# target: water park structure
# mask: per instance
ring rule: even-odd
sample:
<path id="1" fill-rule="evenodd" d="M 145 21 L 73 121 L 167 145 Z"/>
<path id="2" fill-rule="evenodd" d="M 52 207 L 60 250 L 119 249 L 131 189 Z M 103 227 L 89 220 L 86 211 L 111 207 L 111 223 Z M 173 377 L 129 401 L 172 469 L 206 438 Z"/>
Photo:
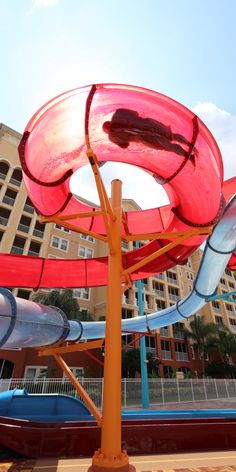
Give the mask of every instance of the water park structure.
<path id="1" fill-rule="evenodd" d="M 131 86 L 99 84 L 70 91 L 51 100 L 34 115 L 27 126 L 18 149 L 27 191 L 43 222 L 55 222 L 72 230 L 90 235 L 108 243 L 108 257 L 80 260 L 52 260 L 4 254 L 0 256 L 1 268 L 0 283 L 2 287 L 12 286 L 45 288 L 108 285 L 106 322 L 89 322 L 68 321 L 62 312 L 25 300 L 16 299 L 4 288 L 0 290 L 0 305 L 1 345 L 6 348 L 27 347 L 39 347 L 40 355 L 52 354 L 79 391 L 85 403 L 101 427 L 101 448 L 95 452 L 90 471 L 99 472 L 116 470 L 122 472 L 133 470 L 126 452 L 121 446 L 121 335 L 127 333 L 145 333 L 191 316 L 213 296 L 220 277 L 227 264 L 234 270 L 236 241 L 235 220 L 235 179 L 224 182 L 222 157 L 214 138 L 198 117 L 177 102 L 159 93 Z M 208 237 L 202 263 L 192 291 L 187 297 L 168 309 L 143 317 L 121 321 L 121 295 L 132 282 L 185 262 Z M 144 211 L 124 212 L 122 208 L 122 182 L 118 179 L 111 181 L 111 199 L 109 199 L 100 174 L 100 167 L 110 161 L 127 163 L 137 166 L 152 175 L 155 180 L 164 187 L 169 198 L 169 205 Z M 71 349 L 88 349 L 102 345 L 105 339 L 104 387 L 102 416 L 70 372 L 61 355 Z M 72 173 L 89 163 L 92 169 L 100 201 L 100 208 L 88 206 L 71 193 L 69 184 Z M 122 255 L 121 240 L 128 241 L 147 241 L 146 245 Z M 60 346 L 63 341 L 75 342 L 70 346 Z"/>

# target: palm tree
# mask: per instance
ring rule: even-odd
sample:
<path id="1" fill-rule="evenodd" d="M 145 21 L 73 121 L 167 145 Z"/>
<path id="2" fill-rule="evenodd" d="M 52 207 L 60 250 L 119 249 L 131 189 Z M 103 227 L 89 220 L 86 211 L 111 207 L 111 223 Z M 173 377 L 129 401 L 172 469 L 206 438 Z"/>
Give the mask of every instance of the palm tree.
<path id="1" fill-rule="evenodd" d="M 73 290 L 69 289 L 61 290 L 54 290 L 48 291 L 43 291 L 41 290 L 32 295 L 31 299 L 36 302 L 44 305 L 57 307 L 63 311 L 66 315 L 68 319 L 76 319 L 82 321 L 91 321 L 92 318 L 90 314 L 80 309 L 78 302 L 76 298 L 74 298 Z M 46 371 L 46 376 L 47 378 L 52 376 L 53 372 L 52 363 L 53 365 L 53 358 L 49 357 L 48 361 L 48 365 Z"/>
<path id="2" fill-rule="evenodd" d="M 91 321 L 92 318 L 91 315 L 80 309 L 78 302 L 76 298 L 74 298 L 73 290 L 69 289 L 61 290 L 41 291 L 41 290 L 32 295 L 32 300 L 39 303 L 60 308 L 66 315 L 68 319 L 77 319 L 81 321 Z"/>
<path id="3" fill-rule="evenodd" d="M 218 352 L 220 356 L 221 360 L 222 363 L 227 364 L 228 364 L 230 355 L 236 353 L 236 336 L 230 332 L 230 330 L 224 325 L 220 326 L 217 326 L 216 335 L 211 339 L 209 347 L 209 352 Z"/>
<path id="4" fill-rule="evenodd" d="M 205 361 L 206 361 L 209 348 L 209 344 L 212 337 L 216 332 L 217 329 L 215 323 L 205 323 L 205 316 L 197 316 L 195 315 L 193 319 L 190 323 L 190 329 L 184 328 L 185 339 L 189 338 L 193 340 L 193 346 L 194 350 L 198 353 L 200 360 L 201 358 L 202 370 L 202 376 L 205 377 Z"/>

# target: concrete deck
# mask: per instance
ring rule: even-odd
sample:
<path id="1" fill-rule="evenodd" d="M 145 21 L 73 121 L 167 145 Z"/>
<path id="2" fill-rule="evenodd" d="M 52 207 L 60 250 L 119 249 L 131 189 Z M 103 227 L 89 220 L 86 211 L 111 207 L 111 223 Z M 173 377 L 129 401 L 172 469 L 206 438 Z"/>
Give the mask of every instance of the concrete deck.
<path id="1" fill-rule="evenodd" d="M 165 455 L 151 456 L 130 456 L 130 463 L 135 467 L 137 472 L 236 472 L 236 450 L 230 451 L 223 451 L 203 453 Z M 46 459 L 0 462 L 0 472 L 86 472 L 91 464 L 91 459 L 61 459 Z"/>

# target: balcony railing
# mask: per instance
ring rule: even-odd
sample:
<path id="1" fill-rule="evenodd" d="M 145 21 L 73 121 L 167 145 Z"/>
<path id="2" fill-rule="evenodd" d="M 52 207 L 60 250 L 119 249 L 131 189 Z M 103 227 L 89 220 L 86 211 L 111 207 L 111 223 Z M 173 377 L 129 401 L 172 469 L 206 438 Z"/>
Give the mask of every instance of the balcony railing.
<path id="1" fill-rule="evenodd" d="M 21 224 L 19 224 L 17 229 L 19 229 L 17 230 L 25 233 L 28 233 L 30 228 L 29 227 L 29 226 Z"/>
<path id="2" fill-rule="evenodd" d="M 173 330 L 174 339 L 175 338 L 180 339 L 184 339 L 185 337 L 184 331 L 182 330 Z"/>
<path id="3" fill-rule="evenodd" d="M 152 347 L 146 346 L 146 351 L 152 354 L 156 354 L 157 352 L 155 347 Z"/>
<path id="4" fill-rule="evenodd" d="M 15 246 L 12 246 L 11 253 L 12 254 L 23 254 L 24 248 Z"/>
<path id="5" fill-rule="evenodd" d="M 167 282 L 175 285 L 179 285 L 178 280 L 171 278 L 167 276 Z"/>
<path id="6" fill-rule="evenodd" d="M 40 230 L 36 229 L 34 229 L 33 234 L 35 236 L 42 239 L 44 236 L 44 232 Z"/>
<path id="7" fill-rule="evenodd" d="M 20 187 L 21 183 L 22 182 L 16 179 L 11 177 L 9 182 L 12 183 L 12 184 L 17 186 Z"/>
<path id="8" fill-rule="evenodd" d="M 7 218 L 1 217 L 0 218 L 0 224 L 4 226 L 7 226 L 8 220 Z"/>
<path id="9" fill-rule="evenodd" d="M 169 293 L 169 299 L 175 301 L 177 301 L 179 299 L 179 295 L 177 295 Z"/>
<path id="10" fill-rule="evenodd" d="M 165 298 L 165 295 L 164 291 L 158 290 L 159 289 L 154 289 L 154 293 L 159 296 L 163 298 Z"/>
<path id="11" fill-rule="evenodd" d="M 0 172 L 0 179 L 5 180 L 6 178 L 6 174 Z"/>
<path id="12" fill-rule="evenodd" d="M 3 202 L 11 206 L 14 206 L 15 200 L 15 199 L 10 197 L 6 195 L 3 197 Z"/>
<path id="13" fill-rule="evenodd" d="M 160 331 L 160 335 L 163 337 L 169 337 L 169 332 L 168 328 L 161 328 Z"/>
<path id="14" fill-rule="evenodd" d="M 176 352 L 176 360 L 179 361 L 189 361 L 188 353 L 184 352 Z"/>
<path id="15" fill-rule="evenodd" d="M 164 350 L 160 351 L 162 352 L 162 358 L 166 360 L 170 360 L 172 359 L 171 352 L 171 351 Z"/>
<path id="16" fill-rule="evenodd" d="M 34 212 L 34 207 L 31 206 L 27 204 L 25 204 L 23 210 L 23 211 L 33 214 Z"/>
<path id="17" fill-rule="evenodd" d="M 28 253 L 29 256 L 32 256 L 39 257 L 39 253 L 31 250 L 29 250 Z"/>

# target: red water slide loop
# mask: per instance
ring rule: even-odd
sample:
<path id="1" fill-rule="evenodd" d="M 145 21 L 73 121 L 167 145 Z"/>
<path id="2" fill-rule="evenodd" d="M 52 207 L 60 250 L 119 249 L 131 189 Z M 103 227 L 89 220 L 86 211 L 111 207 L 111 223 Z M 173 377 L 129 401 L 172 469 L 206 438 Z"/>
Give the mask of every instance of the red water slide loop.
<path id="1" fill-rule="evenodd" d="M 91 231 L 96 234 L 106 236 L 106 230 L 102 216 L 94 216 L 94 207 L 72 195 L 70 191 L 70 176 L 77 170 L 88 164 L 87 147 L 91 147 L 97 158 L 99 166 L 107 162 L 120 162 L 136 166 L 161 180 L 171 203 L 163 207 L 125 212 L 122 225 L 122 236 L 129 235 L 172 232 L 184 232 L 190 230 L 192 226 L 199 228 L 215 224 L 218 220 L 223 210 L 225 202 L 222 197 L 223 167 L 220 151 L 211 133 L 197 116 L 182 105 L 166 96 L 153 91 L 128 85 L 106 84 L 98 84 L 72 90 L 53 99 L 41 108 L 33 117 L 27 126 L 19 147 L 20 158 L 22 165 L 25 184 L 30 198 L 40 214 L 47 216 L 57 215 L 64 216 L 85 213 L 90 215 L 80 219 L 70 219 L 69 223 L 83 231 Z M 206 236 L 195 236 L 171 250 L 132 275 L 132 281 L 184 262 L 206 238 Z M 102 285 L 106 283 L 107 264 L 106 260 L 94 259 L 86 263 L 77 281 L 84 286 Z M 123 256 L 124 269 L 136 263 L 141 258 L 153 253 L 170 242 L 163 234 L 163 239 L 154 241 Z M 43 276 L 40 284 L 48 283 Z M 97 277 L 98 269 L 100 279 L 98 284 Z"/>

